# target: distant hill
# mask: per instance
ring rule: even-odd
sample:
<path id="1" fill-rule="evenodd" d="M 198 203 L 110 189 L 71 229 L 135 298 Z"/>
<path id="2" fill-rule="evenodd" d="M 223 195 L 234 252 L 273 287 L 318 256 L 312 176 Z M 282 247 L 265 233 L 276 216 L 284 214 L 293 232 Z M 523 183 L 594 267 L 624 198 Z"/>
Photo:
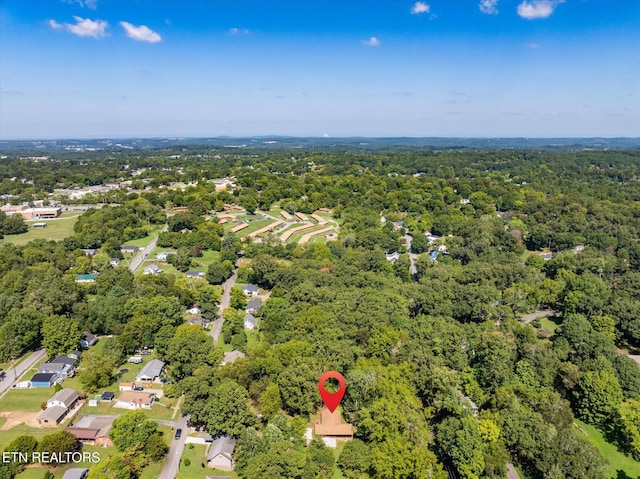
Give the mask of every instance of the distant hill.
<path id="1" fill-rule="evenodd" d="M 445 149 L 536 149 L 540 150 L 631 149 L 640 149 L 640 138 L 483 138 L 393 137 L 385 138 L 349 137 L 343 138 L 309 137 L 265 136 L 264 137 L 158 138 L 98 139 L 18 140 L 0 140 L 0 153 L 19 150 L 35 153 L 53 152 L 114 151 L 172 148 L 180 146 L 209 146 L 218 148 L 243 149 L 271 148 L 276 149 L 315 149 L 378 150 L 382 149 L 405 150 L 428 149 L 438 150 Z"/>

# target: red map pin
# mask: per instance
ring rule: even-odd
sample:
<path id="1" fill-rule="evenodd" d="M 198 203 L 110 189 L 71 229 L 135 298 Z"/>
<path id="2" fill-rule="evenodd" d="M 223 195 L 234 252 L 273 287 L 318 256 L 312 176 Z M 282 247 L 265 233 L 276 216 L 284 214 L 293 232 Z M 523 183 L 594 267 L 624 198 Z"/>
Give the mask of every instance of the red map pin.
<path id="1" fill-rule="evenodd" d="M 318 389 L 324 403 L 331 413 L 333 413 L 340 403 L 345 393 L 346 387 L 346 382 L 344 377 L 339 372 L 333 371 L 328 371 L 321 376 L 318 383 Z M 330 378 L 336 379 L 339 383 L 339 387 L 337 392 L 333 393 L 328 392 L 325 388 L 325 381 Z"/>

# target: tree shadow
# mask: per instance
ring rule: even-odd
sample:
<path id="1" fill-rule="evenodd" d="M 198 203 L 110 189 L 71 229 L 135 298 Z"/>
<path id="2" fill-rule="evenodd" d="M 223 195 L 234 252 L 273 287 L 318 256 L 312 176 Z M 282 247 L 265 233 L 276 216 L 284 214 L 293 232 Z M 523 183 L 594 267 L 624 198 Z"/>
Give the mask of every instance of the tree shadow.
<path id="1" fill-rule="evenodd" d="M 617 470 L 617 472 L 616 479 L 633 479 L 632 477 L 628 475 L 622 470 Z M 636 479 L 638 479 L 637 477 Z"/>

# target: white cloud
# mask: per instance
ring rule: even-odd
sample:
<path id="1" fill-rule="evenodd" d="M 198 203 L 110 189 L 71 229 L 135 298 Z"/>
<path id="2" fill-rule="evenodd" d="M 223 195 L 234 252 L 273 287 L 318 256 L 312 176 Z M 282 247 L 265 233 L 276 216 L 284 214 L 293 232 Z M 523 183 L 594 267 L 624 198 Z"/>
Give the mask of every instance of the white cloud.
<path id="1" fill-rule="evenodd" d="M 240 35 L 247 35 L 251 32 L 247 29 L 241 28 L 234 28 L 236 27 L 228 29 L 228 34 L 231 35 L 235 35 L 233 36 Z"/>
<path id="2" fill-rule="evenodd" d="M 420 1 L 417 1 L 413 6 L 410 13 L 414 14 L 429 13 L 430 11 L 430 5 Z"/>
<path id="3" fill-rule="evenodd" d="M 535 49 L 539 48 L 540 46 L 540 44 L 536 43 L 527 43 L 525 46 L 528 48 Z"/>
<path id="4" fill-rule="evenodd" d="M 59 23 L 54 20 L 49 20 L 48 23 L 51 28 L 55 30 L 66 30 L 78 36 L 86 37 L 101 38 L 107 36 L 106 30 L 108 26 L 108 22 L 101 20 L 96 20 L 84 19 L 74 15 L 75 24 L 65 23 Z"/>
<path id="5" fill-rule="evenodd" d="M 144 25 L 137 26 L 121 20 L 120 24 L 125 31 L 126 35 L 130 38 L 139 41 L 151 43 L 156 43 L 161 41 L 161 36 Z"/>
<path id="6" fill-rule="evenodd" d="M 364 40 L 362 43 L 367 46 L 376 47 L 380 45 L 382 43 L 381 42 L 377 37 L 373 36 L 368 39 L 369 40 Z"/>
<path id="7" fill-rule="evenodd" d="M 479 7 L 479 8 L 482 13 L 489 14 L 497 14 L 498 12 L 497 6 L 498 2 L 498 0 L 480 0 Z"/>
<path id="8" fill-rule="evenodd" d="M 553 12 L 555 8 L 559 3 L 563 3 L 564 0 L 525 0 L 517 6 L 517 11 L 518 15 L 526 19 L 537 19 L 548 18 Z"/>
<path id="9" fill-rule="evenodd" d="M 95 10 L 97 6 L 97 1 L 99 0 L 62 0 L 64 4 L 65 3 L 72 4 L 77 4 L 82 7 L 86 7 Z"/>

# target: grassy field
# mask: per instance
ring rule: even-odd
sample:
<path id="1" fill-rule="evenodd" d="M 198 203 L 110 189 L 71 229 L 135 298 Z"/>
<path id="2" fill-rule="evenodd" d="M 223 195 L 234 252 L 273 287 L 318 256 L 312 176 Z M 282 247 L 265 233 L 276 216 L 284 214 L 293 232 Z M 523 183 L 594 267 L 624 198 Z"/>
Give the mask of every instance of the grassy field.
<path id="1" fill-rule="evenodd" d="M 3 450 L 17 437 L 23 435 L 33 435 L 38 441 L 47 434 L 60 430 L 56 428 L 34 428 L 24 425 L 26 424 L 21 424 L 10 429 L 1 431 L 0 436 L 0 449 Z"/>
<path id="2" fill-rule="evenodd" d="M 158 226 L 151 229 L 149 234 L 145 237 L 128 241 L 124 243 L 124 245 L 144 247 L 157 235 L 158 235 L 162 228 L 162 226 Z"/>
<path id="3" fill-rule="evenodd" d="M 608 460 L 609 464 L 605 471 L 608 477 L 614 479 L 625 479 L 623 478 L 634 479 L 640 477 L 640 462 L 636 461 L 632 458 L 618 451 L 615 445 L 608 443 L 602 433 L 594 427 L 576 419 L 575 422 L 586 432 L 585 436 L 580 430 L 576 430 L 578 435 L 585 438 L 598 449 L 603 456 Z"/>
<path id="4" fill-rule="evenodd" d="M 208 476 L 219 476 L 237 478 L 238 476 L 232 472 L 221 471 L 207 467 L 205 455 L 206 446 L 197 444 L 187 444 L 184 450 L 176 479 L 204 479 Z M 189 465 L 185 465 L 185 459 L 188 459 Z"/>
<path id="5" fill-rule="evenodd" d="M 33 389 L 10 389 L 7 393 L 0 401 L 0 411 L 20 411 L 31 412 L 40 411 L 42 402 L 46 402 L 50 397 L 54 395 L 54 388 L 35 388 Z"/>
<path id="6" fill-rule="evenodd" d="M 554 335 L 556 330 L 560 325 L 559 319 L 558 322 L 554 321 L 551 317 L 545 317 L 540 319 L 540 327 L 550 332 L 553 336 Z"/>
<path id="7" fill-rule="evenodd" d="M 73 234 L 73 228 L 79 215 L 79 212 L 64 212 L 59 219 L 39 221 L 27 221 L 26 223 L 29 227 L 28 231 L 22 234 L 5 236 L 0 242 L 10 242 L 17 245 L 24 245 L 35 239 L 42 239 L 59 241 Z M 47 222 L 46 228 L 32 228 L 33 224 L 38 222 Z"/>

